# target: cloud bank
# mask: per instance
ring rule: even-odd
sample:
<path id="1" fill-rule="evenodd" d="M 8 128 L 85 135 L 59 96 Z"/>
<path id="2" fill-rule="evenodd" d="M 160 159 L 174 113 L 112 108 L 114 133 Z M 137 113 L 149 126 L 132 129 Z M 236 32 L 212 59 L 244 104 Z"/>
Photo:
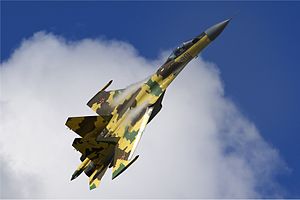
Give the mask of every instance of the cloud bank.
<path id="1" fill-rule="evenodd" d="M 231 100 L 224 95 L 224 89 L 217 66 L 200 58 L 192 61 L 167 90 L 163 103 L 163 109 L 146 129 L 136 152 L 141 157 L 128 170 L 112 182 L 110 170 L 106 173 L 99 188 L 89 192 L 87 176 L 83 175 L 70 183 L 70 178 L 79 163 L 80 154 L 71 145 L 76 135 L 63 125 L 69 116 L 96 115 L 84 104 L 111 79 L 115 79 L 109 89 L 118 89 L 149 76 L 163 62 L 165 55 L 155 60 L 148 60 L 139 55 L 133 46 L 125 42 L 87 39 L 74 42 L 67 41 L 63 38 L 52 34 L 40 32 L 23 41 L 7 61 L 1 63 L 1 119 L 0 123 L 1 177 L 1 197 L 54 198 L 219 198 L 242 198 L 269 197 L 279 195 L 282 188 L 276 183 L 276 174 L 286 168 L 276 149 L 264 141 L 253 123 L 244 117 Z"/>

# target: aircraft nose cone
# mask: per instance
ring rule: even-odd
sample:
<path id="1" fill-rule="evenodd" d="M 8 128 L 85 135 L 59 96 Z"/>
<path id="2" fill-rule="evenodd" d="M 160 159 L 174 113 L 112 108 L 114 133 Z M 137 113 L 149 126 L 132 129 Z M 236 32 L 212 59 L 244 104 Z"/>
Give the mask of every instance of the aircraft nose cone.
<path id="1" fill-rule="evenodd" d="M 230 21 L 232 19 L 228 19 L 226 20 L 214 25 L 215 26 L 212 26 L 205 31 L 205 32 L 210 40 L 213 41 L 224 29 Z"/>

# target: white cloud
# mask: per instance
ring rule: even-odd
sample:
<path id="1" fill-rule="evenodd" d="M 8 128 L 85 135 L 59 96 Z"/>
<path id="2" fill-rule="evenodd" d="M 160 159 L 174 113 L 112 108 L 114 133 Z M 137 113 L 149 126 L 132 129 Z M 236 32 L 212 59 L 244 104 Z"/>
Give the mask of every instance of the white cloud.
<path id="1" fill-rule="evenodd" d="M 275 149 L 265 142 L 254 125 L 240 113 L 234 103 L 225 97 L 223 86 L 217 66 L 200 58 L 191 62 L 168 89 L 163 102 L 163 109 L 147 127 L 136 153 L 140 154 L 140 158 L 117 179 L 112 182 L 110 171 L 107 172 L 99 188 L 90 192 L 88 188 L 88 179 L 84 174 L 70 183 L 71 175 L 79 163 L 79 153 L 75 151 L 71 145 L 76 135 L 64 126 L 67 116 L 95 115 L 85 104 L 95 93 L 111 79 L 115 79 L 109 89 L 118 89 L 149 76 L 162 63 L 163 59 L 150 61 L 140 56 L 130 44 L 118 41 L 92 40 L 88 39 L 75 42 L 69 42 L 60 37 L 41 32 L 35 34 L 32 38 L 24 40 L 21 45 L 6 62 L 1 64 L 1 130 L 0 144 L 3 159 L 1 166 L 1 197 L 9 196 L 9 192 L 16 184 L 21 193 L 17 196 L 45 198 L 102 198 L 208 198 L 225 197 L 229 198 L 258 197 L 272 194 L 277 195 L 280 188 L 274 178 L 278 172 L 285 169 L 285 165 Z M 6 182 L 12 183 L 4 187 Z M 19 173 L 25 175 L 20 178 Z M 10 163 L 6 162 L 9 157 Z"/>

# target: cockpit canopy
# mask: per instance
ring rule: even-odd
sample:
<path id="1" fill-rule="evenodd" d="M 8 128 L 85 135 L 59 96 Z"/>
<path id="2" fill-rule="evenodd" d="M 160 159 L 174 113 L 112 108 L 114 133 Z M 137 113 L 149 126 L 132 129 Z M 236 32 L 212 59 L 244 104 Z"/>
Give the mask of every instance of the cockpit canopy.
<path id="1" fill-rule="evenodd" d="M 174 59 L 179 56 L 193 45 L 199 41 L 203 36 L 204 38 L 205 33 L 204 32 L 202 33 L 195 38 L 191 40 L 189 40 L 185 42 L 180 46 L 175 49 L 168 58 L 166 62 L 167 62 Z"/>
<path id="2" fill-rule="evenodd" d="M 182 45 L 178 47 L 172 52 L 170 56 L 169 56 L 167 61 L 174 59 L 179 56 L 188 49 L 200 39 L 196 38 L 195 39 L 187 41 L 183 43 L 182 44 Z"/>
<path id="3" fill-rule="evenodd" d="M 179 56 L 184 52 L 190 47 L 194 44 L 193 43 L 192 40 L 188 40 L 190 41 L 185 42 L 180 46 L 175 49 L 168 58 L 168 60 L 174 59 Z"/>

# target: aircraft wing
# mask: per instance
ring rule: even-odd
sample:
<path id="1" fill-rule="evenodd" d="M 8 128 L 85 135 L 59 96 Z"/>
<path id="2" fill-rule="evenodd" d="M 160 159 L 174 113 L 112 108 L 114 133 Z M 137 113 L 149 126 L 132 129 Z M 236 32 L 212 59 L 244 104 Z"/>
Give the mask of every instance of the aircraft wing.
<path id="1" fill-rule="evenodd" d="M 131 160 L 131 159 L 144 130 L 150 118 L 151 114 L 153 110 L 153 107 L 147 107 L 145 110 L 143 115 L 133 124 L 131 124 L 123 129 L 125 130 L 124 137 L 119 140 L 118 143 L 115 148 L 115 153 L 113 163 L 113 168 L 112 179 L 116 178 L 119 175 L 129 167 L 138 157 L 138 156 Z"/>
<path id="2" fill-rule="evenodd" d="M 105 91 L 105 90 L 112 82 L 112 80 L 111 80 L 90 100 L 89 101 L 87 104 L 90 108 L 98 114 L 102 116 L 106 116 L 111 115 L 111 113 L 113 110 L 115 106 L 115 104 L 114 102 L 116 97 L 119 96 L 120 93 L 122 93 L 123 89 L 117 90 Z"/>
<path id="3" fill-rule="evenodd" d="M 90 108 L 98 114 L 102 116 L 107 116 L 111 115 L 112 112 L 116 106 L 122 103 L 126 100 L 126 98 L 130 97 L 132 93 L 136 91 L 141 85 L 141 83 L 136 83 L 127 87 L 123 89 L 114 90 L 106 91 L 105 90 L 112 82 L 112 80 L 106 84 L 87 104 Z"/>

